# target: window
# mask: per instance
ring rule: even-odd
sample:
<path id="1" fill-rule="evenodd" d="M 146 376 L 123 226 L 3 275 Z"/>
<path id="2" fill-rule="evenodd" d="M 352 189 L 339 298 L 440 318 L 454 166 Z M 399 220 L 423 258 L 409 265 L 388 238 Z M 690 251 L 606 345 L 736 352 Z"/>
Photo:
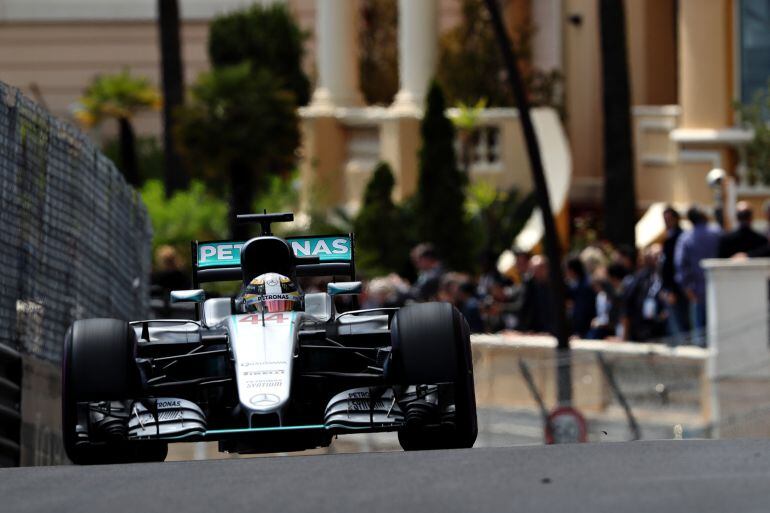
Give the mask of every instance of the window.
<path id="1" fill-rule="evenodd" d="M 770 77 L 770 0 L 741 0 L 739 17 L 740 29 L 740 88 L 741 102 L 750 103 L 758 92 L 767 90 Z"/>

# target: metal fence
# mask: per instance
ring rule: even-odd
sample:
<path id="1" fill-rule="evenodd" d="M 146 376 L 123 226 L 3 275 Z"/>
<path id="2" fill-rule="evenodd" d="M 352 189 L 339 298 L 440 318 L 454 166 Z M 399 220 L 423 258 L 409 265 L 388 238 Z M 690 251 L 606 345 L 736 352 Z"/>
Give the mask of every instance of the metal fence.
<path id="1" fill-rule="evenodd" d="M 139 196 L 125 181 L 112 162 L 97 150 L 82 133 L 54 117 L 13 88 L 0 83 L 0 347 L 5 356 L 19 354 L 56 363 L 60 360 L 65 330 L 75 319 L 89 317 L 139 318 L 148 311 L 148 278 L 150 270 L 151 232 L 148 216 Z M 6 365 L 0 367 L 0 398 L 0 406 L 8 409 L 19 404 L 18 379 L 24 379 Z M 19 431 L 11 428 L 0 432 L 0 438 Z M 4 446 L 0 439 L 0 453 Z M 0 423 L 6 422 L 0 414 Z"/>

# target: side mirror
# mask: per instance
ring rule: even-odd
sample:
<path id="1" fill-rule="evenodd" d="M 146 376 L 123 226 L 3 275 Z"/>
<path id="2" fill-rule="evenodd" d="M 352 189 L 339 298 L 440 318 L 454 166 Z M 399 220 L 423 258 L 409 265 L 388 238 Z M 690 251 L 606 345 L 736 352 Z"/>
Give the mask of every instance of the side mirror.
<path id="1" fill-rule="evenodd" d="M 202 303 L 205 299 L 205 291 L 202 289 L 194 289 L 190 290 L 181 290 L 171 291 L 170 296 L 170 302 L 173 303 Z"/>
<path id="2" fill-rule="evenodd" d="M 327 286 L 327 292 L 330 296 L 343 295 L 351 295 L 360 294 L 362 290 L 362 284 L 359 280 L 354 282 L 330 282 Z"/>

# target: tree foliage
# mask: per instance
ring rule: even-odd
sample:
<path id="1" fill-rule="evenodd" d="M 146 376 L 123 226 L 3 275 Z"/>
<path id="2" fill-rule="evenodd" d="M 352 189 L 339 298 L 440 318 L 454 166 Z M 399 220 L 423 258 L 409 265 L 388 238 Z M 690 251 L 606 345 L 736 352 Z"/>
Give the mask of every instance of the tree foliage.
<path id="1" fill-rule="evenodd" d="M 214 67 L 225 67 L 240 64 L 247 60 L 254 71 L 269 70 L 275 80 L 280 81 L 280 88 L 292 91 L 298 105 L 306 105 L 310 96 L 310 82 L 302 67 L 305 37 L 285 5 L 277 4 L 265 7 L 256 4 L 248 8 L 218 17 L 210 24 L 209 54 Z"/>
<path id="2" fill-rule="evenodd" d="M 148 180 L 157 179 L 163 179 L 164 175 L 164 155 L 163 148 L 159 139 L 154 136 L 140 136 L 136 138 L 135 146 L 140 183 L 144 183 Z M 102 146 L 102 151 L 108 158 L 114 162 L 118 169 L 123 170 L 125 166 L 121 153 L 120 142 L 119 138 L 105 140 Z"/>
<path id="3" fill-rule="evenodd" d="M 395 272 L 403 274 L 409 271 L 409 257 L 410 241 L 407 233 L 408 229 L 401 208 L 392 202 L 392 194 L 395 182 L 390 166 L 382 161 L 376 168 L 366 188 L 362 205 L 354 222 L 354 229 L 356 236 L 357 266 L 369 277 Z"/>
<path id="4" fill-rule="evenodd" d="M 751 103 L 745 104 L 736 103 L 735 107 L 740 114 L 742 125 L 754 131 L 754 139 L 746 146 L 746 164 L 748 168 L 748 180 L 753 183 L 758 181 L 766 185 L 770 184 L 770 124 L 767 120 L 770 116 L 770 81 L 766 90 L 757 92 Z"/>
<path id="5" fill-rule="evenodd" d="M 76 120 L 85 126 L 89 128 L 107 119 L 132 119 L 137 112 L 148 109 L 158 109 L 161 105 L 161 96 L 157 90 L 146 77 L 133 76 L 127 69 L 119 73 L 102 75 L 97 76 L 85 91 L 73 113 Z"/>
<path id="6" fill-rule="evenodd" d="M 117 121 L 119 129 L 121 171 L 129 184 L 137 187 L 140 183 L 140 172 L 137 161 L 136 140 L 132 124 L 132 118 L 139 111 L 152 108 L 159 109 L 161 102 L 160 94 L 147 78 L 132 76 L 127 69 L 117 74 L 97 76 L 81 98 L 73 114 L 77 121 L 89 128 L 107 119 L 113 119 Z"/>
<path id="7" fill-rule="evenodd" d="M 176 136 L 183 152 L 195 175 L 204 179 L 212 186 L 221 190 L 228 183 L 231 197 L 231 214 L 249 212 L 252 206 L 255 190 L 261 186 L 269 174 L 288 174 L 295 166 L 295 151 L 300 141 L 297 113 L 293 93 L 282 88 L 269 71 L 261 70 L 253 71 L 249 62 L 238 65 L 215 69 L 202 75 L 192 89 L 191 98 L 186 107 L 179 112 Z M 233 224 L 233 235 L 248 235 L 237 230 Z"/>
<path id="8" fill-rule="evenodd" d="M 462 21 L 443 35 L 440 40 L 440 52 L 437 78 L 444 88 L 448 103 L 452 105 L 459 103 L 472 104 L 483 98 L 492 107 L 515 105 L 512 93 L 507 85 L 503 62 L 494 34 L 489 13 L 483 4 L 483 0 L 461 0 Z M 555 70 L 540 70 L 531 66 L 531 40 L 535 30 L 531 23 L 522 23 L 513 28 L 512 39 L 517 51 L 517 55 L 523 63 L 524 78 L 532 105 L 547 105 L 562 110 L 561 85 L 563 81 L 561 74 Z"/>
<path id="9" fill-rule="evenodd" d="M 212 240 L 225 238 L 227 234 L 227 223 L 226 216 L 228 208 L 227 203 L 207 193 L 204 184 L 199 181 L 193 181 L 189 189 L 175 192 L 170 198 L 166 197 L 163 184 L 160 178 L 146 181 L 141 190 L 141 195 L 149 214 L 153 229 L 153 250 L 159 246 L 168 244 L 174 246 L 182 256 L 189 254 L 190 240 Z"/>
<path id="10" fill-rule="evenodd" d="M 380 104 L 387 105 L 391 103 L 399 88 L 398 71 L 398 47 L 397 36 L 398 14 L 397 4 L 395 0 L 362 0 L 361 5 L 361 19 L 359 64 L 361 89 L 367 104 Z"/>
<path id="11" fill-rule="evenodd" d="M 458 169 L 454 146 L 455 132 L 453 124 L 445 115 L 445 99 L 440 86 L 435 82 L 431 85 L 427 98 L 427 107 L 421 126 L 422 146 L 419 157 L 419 174 L 415 208 L 419 235 L 423 241 L 432 242 L 450 267 L 460 270 L 470 269 L 473 265 L 472 259 L 471 236 L 464 210 L 466 193 L 467 176 Z"/>
<path id="12" fill-rule="evenodd" d="M 503 251 L 510 249 L 515 238 L 523 228 L 535 207 L 536 201 L 533 192 L 523 197 L 516 188 L 505 191 L 499 191 L 495 186 L 485 182 L 478 182 L 468 187 L 468 199 L 466 208 L 471 218 L 470 230 L 476 235 L 474 247 L 482 257 L 498 257 Z"/>

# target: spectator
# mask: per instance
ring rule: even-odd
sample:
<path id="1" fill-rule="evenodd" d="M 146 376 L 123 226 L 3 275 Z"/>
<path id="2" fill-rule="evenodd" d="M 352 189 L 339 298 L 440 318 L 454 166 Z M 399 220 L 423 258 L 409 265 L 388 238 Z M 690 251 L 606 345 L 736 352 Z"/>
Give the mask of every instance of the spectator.
<path id="1" fill-rule="evenodd" d="M 422 243 L 415 247 L 411 252 L 410 257 L 418 273 L 417 279 L 413 285 L 411 291 L 411 296 L 418 301 L 429 301 L 435 299 L 438 292 L 441 278 L 444 273 L 443 266 L 432 244 L 426 243 Z"/>
<path id="2" fill-rule="evenodd" d="M 582 261 L 577 257 L 568 258 L 565 268 L 569 301 L 568 314 L 573 333 L 583 338 L 587 335 L 591 327 L 591 321 L 596 315 L 596 293 L 590 283 Z"/>
<path id="3" fill-rule="evenodd" d="M 662 337 L 665 333 L 665 305 L 663 301 L 662 281 L 657 268 L 661 259 L 662 247 L 658 244 L 654 244 L 643 251 L 641 258 L 641 264 L 634 276 L 630 286 L 624 290 L 622 319 L 624 339 L 641 342 Z"/>
<path id="4" fill-rule="evenodd" d="M 384 277 L 375 278 L 369 281 L 364 289 L 364 293 L 359 297 L 362 308 L 398 307 L 403 306 L 406 298 L 409 292 L 409 287 L 407 282 L 397 275 L 391 274 Z"/>
<path id="5" fill-rule="evenodd" d="M 585 338 L 599 340 L 609 338 L 616 338 L 619 334 L 619 324 L 621 307 L 619 291 L 623 281 L 627 274 L 625 267 L 615 262 L 606 269 L 598 268 L 592 277 L 592 285 L 596 294 L 596 316 L 592 321 L 590 330 Z"/>
<path id="6" fill-rule="evenodd" d="M 584 265 L 587 276 L 593 277 L 595 272 L 606 265 L 606 255 L 599 247 L 593 246 L 588 246 L 580 252 L 580 259 Z"/>
<path id="7" fill-rule="evenodd" d="M 765 229 L 764 233 L 767 240 L 770 241 L 770 198 L 763 203 L 762 207 L 762 211 L 766 222 Z"/>
<path id="8" fill-rule="evenodd" d="M 722 234 L 719 243 L 719 249 L 718 254 L 719 258 L 729 258 L 739 253 L 749 253 L 758 249 L 768 244 L 768 239 L 752 229 L 753 213 L 750 205 L 744 201 L 739 201 L 736 206 L 736 215 L 738 223 L 738 227 L 734 230 L 728 233 Z"/>
<path id="9" fill-rule="evenodd" d="M 491 283 L 489 290 L 489 295 L 483 298 L 483 317 L 486 331 L 493 332 L 516 329 L 519 325 L 519 315 L 520 309 L 519 305 L 512 300 L 511 287 L 501 281 Z"/>
<path id="10" fill-rule="evenodd" d="M 170 292 L 174 290 L 185 290 L 190 288 L 191 284 L 188 274 L 184 272 L 181 260 L 177 251 L 172 245 L 160 245 L 155 252 L 155 262 L 156 266 L 150 277 L 150 290 L 155 315 L 161 318 L 166 318 L 183 315 L 173 314 L 170 302 Z"/>
<path id="11" fill-rule="evenodd" d="M 184 290 L 189 288 L 190 282 L 188 275 L 182 269 L 181 260 L 175 248 L 169 245 L 160 245 L 155 252 L 156 269 L 151 276 L 151 282 L 152 286 L 158 287 L 167 293 L 172 290 Z"/>
<path id="12" fill-rule="evenodd" d="M 680 225 L 680 213 L 670 206 L 664 210 L 663 215 L 666 231 L 661 258 L 661 282 L 666 312 L 666 334 L 678 345 L 683 342 L 682 335 L 690 330 L 689 321 L 688 300 L 675 278 L 675 251 L 677 242 L 683 231 Z"/>
<path id="13" fill-rule="evenodd" d="M 765 244 L 749 252 L 745 255 L 738 254 L 734 257 L 741 257 L 745 256 L 754 257 L 770 257 L 770 200 L 766 200 L 763 204 L 762 209 L 766 219 L 765 235 L 766 239 Z"/>
<path id="14" fill-rule="evenodd" d="M 692 224 L 692 229 L 682 234 L 677 242 L 675 256 L 676 279 L 689 300 L 691 325 L 694 333 L 693 341 L 696 345 L 705 346 L 705 340 L 703 333 L 706 323 L 705 286 L 705 274 L 700 265 L 701 261 L 708 258 L 714 258 L 718 255 L 720 235 L 719 229 L 708 226 L 706 215 L 696 207 L 691 207 L 686 215 Z"/>
<path id="15" fill-rule="evenodd" d="M 552 295 L 548 280 L 548 261 L 543 255 L 534 255 L 530 262 L 530 274 L 525 280 L 523 302 L 520 316 L 521 330 L 542 333 L 546 332 L 553 333 Z"/>
<path id="16" fill-rule="evenodd" d="M 626 245 L 620 245 L 613 251 L 611 261 L 623 266 L 627 272 L 627 276 L 630 276 L 634 272 L 636 265 L 636 251 L 633 247 Z"/>
<path id="17" fill-rule="evenodd" d="M 532 256 L 530 252 L 518 249 L 514 249 L 515 261 L 513 271 L 513 275 L 511 278 L 515 284 L 522 284 L 525 280 L 531 269 L 531 262 Z"/>
<path id="18" fill-rule="evenodd" d="M 444 275 L 441 279 L 440 286 L 437 297 L 439 301 L 447 302 L 453 304 L 465 317 L 468 322 L 471 332 L 482 332 L 484 328 L 481 316 L 480 305 L 475 295 L 475 287 L 472 281 L 468 275 L 454 272 L 451 272 Z"/>
<path id="19" fill-rule="evenodd" d="M 476 288 L 470 279 L 466 279 L 460 283 L 457 291 L 455 305 L 458 309 L 465 317 L 472 333 L 484 332 L 484 325 L 481 314 L 481 305 L 478 299 L 475 295 Z"/>
<path id="20" fill-rule="evenodd" d="M 485 297 L 491 294 L 491 289 L 495 283 L 502 281 L 503 277 L 497 268 L 497 258 L 494 254 L 487 252 L 482 256 L 481 273 L 478 280 L 478 296 Z"/>

